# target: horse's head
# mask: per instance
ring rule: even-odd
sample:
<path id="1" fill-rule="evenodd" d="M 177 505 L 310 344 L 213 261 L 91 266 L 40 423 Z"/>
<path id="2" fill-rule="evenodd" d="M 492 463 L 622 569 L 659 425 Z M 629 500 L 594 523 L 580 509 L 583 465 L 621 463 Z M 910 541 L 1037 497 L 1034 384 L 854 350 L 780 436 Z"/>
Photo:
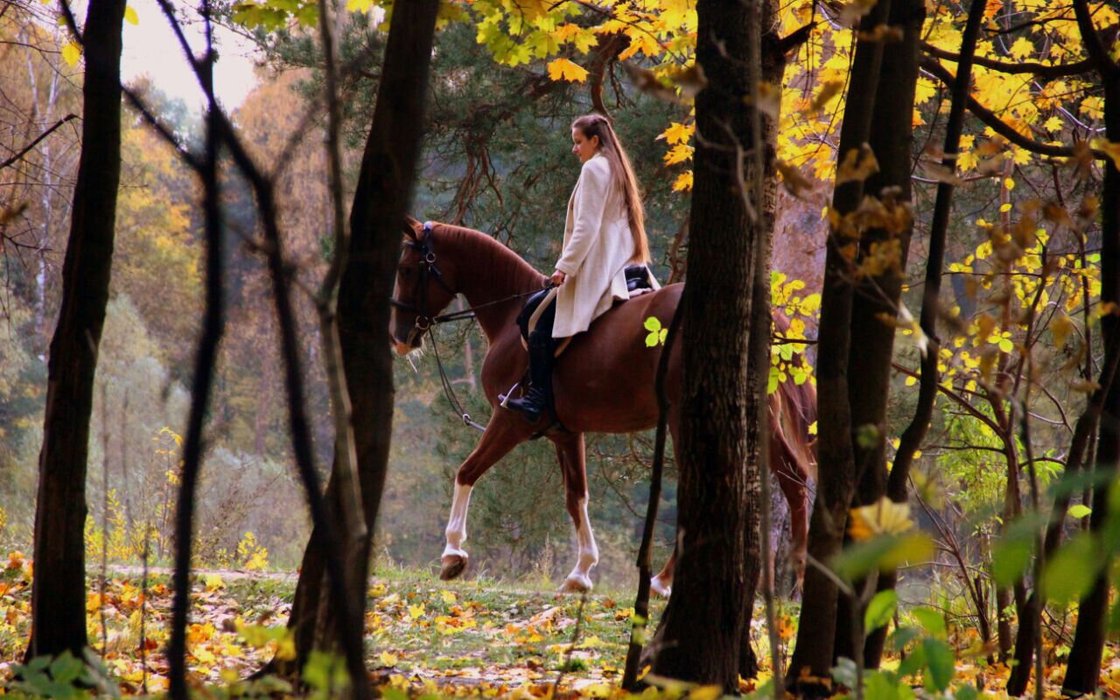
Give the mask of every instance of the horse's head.
<path id="1" fill-rule="evenodd" d="M 424 333 L 429 329 L 435 317 L 449 304 L 456 294 L 453 279 L 453 264 L 446 260 L 437 262 L 435 239 L 431 226 L 409 218 L 404 228 L 405 235 L 402 241 L 402 252 L 398 267 L 392 302 L 390 333 L 396 353 L 404 355 L 420 347 Z"/>

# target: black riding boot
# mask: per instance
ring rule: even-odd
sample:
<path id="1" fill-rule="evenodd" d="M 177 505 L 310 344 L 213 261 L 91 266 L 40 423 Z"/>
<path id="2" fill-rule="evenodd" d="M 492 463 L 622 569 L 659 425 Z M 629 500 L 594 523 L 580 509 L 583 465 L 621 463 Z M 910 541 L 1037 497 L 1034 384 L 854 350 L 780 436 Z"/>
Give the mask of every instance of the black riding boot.
<path id="1" fill-rule="evenodd" d="M 552 398 L 552 374 L 554 359 L 555 342 L 549 331 L 534 330 L 529 337 L 529 362 L 530 387 L 521 398 L 510 399 L 506 404 L 508 408 L 519 411 L 525 415 L 530 421 L 535 423 L 545 411 L 550 409 Z"/>

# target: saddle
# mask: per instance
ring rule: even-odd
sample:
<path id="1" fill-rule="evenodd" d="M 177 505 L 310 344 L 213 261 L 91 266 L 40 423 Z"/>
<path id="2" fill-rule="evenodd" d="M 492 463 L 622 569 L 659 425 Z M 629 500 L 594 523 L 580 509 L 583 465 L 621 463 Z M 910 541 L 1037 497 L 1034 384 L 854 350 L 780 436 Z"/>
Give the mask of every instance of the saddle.
<path id="1" fill-rule="evenodd" d="M 547 288 L 535 293 L 528 298 L 523 309 L 519 314 L 516 320 L 523 342 L 527 344 L 529 334 L 536 325 L 537 310 L 553 289 Z M 650 272 L 645 264 L 627 266 L 624 270 L 628 291 L 631 298 L 649 292 L 655 291 L 651 281 Z M 557 354 L 563 349 L 559 348 Z"/>

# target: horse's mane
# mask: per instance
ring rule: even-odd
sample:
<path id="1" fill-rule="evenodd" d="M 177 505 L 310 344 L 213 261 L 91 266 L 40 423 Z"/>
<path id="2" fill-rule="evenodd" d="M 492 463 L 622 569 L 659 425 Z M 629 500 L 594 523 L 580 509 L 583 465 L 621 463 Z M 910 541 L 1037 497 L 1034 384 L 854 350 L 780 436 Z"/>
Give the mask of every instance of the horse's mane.
<path id="1" fill-rule="evenodd" d="M 438 238 L 446 241 L 463 251 L 469 251 L 479 259 L 475 262 L 485 265 L 486 275 L 500 279 L 504 277 L 517 286 L 539 286 L 542 274 L 509 247 L 484 232 L 457 225 L 433 222 L 433 231 Z"/>

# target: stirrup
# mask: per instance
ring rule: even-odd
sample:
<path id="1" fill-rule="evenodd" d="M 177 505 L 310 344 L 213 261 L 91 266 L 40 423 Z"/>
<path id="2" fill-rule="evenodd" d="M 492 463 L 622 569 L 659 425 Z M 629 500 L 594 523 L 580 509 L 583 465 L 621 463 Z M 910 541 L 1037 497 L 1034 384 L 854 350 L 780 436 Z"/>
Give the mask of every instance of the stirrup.
<path id="1" fill-rule="evenodd" d="M 522 397 L 505 401 L 505 407 L 520 413 L 532 423 L 536 423 L 549 411 L 548 398 L 544 391 L 532 386 Z"/>
<path id="2" fill-rule="evenodd" d="M 503 408 L 508 408 L 508 403 L 513 397 L 514 392 L 518 389 L 521 383 L 516 381 L 505 394 L 498 393 L 499 402 L 499 406 Z"/>

